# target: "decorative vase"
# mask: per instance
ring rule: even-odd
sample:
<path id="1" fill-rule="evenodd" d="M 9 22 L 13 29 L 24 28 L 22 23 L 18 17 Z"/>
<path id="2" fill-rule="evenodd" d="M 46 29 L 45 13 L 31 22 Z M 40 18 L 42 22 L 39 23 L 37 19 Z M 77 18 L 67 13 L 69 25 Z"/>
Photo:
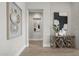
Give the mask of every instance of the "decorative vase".
<path id="1" fill-rule="evenodd" d="M 58 36 L 58 33 L 56 33 L 56 36 Z"/>

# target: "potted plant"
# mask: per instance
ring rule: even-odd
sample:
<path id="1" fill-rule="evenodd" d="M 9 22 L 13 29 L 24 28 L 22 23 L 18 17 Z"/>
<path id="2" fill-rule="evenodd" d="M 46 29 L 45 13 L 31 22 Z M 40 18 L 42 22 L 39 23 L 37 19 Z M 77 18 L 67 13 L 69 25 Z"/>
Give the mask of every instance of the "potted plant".
<path id="1" fill-rule="evenodd" d="M 55 35 L 58 36 L 59 34 L 59 21 L 58 20 L 54 20 L 53 29 L 55 31 Z"/>

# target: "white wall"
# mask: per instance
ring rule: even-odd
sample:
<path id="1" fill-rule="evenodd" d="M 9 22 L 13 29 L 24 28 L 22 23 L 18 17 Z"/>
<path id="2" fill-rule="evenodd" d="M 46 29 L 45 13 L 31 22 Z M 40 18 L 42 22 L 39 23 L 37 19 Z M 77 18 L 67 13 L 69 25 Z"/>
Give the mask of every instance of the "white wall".
<path id="1" fill-rule="evenodd" d="M 7 22 L 6 9 L 6 3 L 4 2 L 3 4 L 1 1 L 0 6 L 0 55 L 17 55 L 20 51 L 25 45 L 25 44 L 26 39 L 25 41 L 26 37 L 25 29 L 26 31 L 25 20 L 25 3 L 17 3 L 18 5 L 22 10 L 22 16 L 23 14 L 22 21 L 22 36 L 20 36 L 14 39 L 7 40 Z"/>
<path id="2" fill-rule="evenodd" d="M 79 48 L 79 2 L 75 2 L 74 4 L 73 2 L 71 7 L 72 13 L 72 22 L 71 20 L 72 24 L 72 30 L 71 30 L 73 34 L 77 35 L 76 36 L 75 42 L 76 46 L 75 44 L 76 48 Z"/>

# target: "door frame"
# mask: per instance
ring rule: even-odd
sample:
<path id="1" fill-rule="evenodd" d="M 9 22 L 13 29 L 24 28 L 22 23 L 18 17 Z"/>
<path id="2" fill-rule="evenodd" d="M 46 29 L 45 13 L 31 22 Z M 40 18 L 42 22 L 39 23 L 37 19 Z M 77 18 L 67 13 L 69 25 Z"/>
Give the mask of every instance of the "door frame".
<path id="1" fill-rule="evenodd" d="M 29 45 L 29 13 L 30 11 L 29 10 L 31 10 L 31 9 L 29 9 L 27 10 L 27 47 L 31 46 Z M 43 10 L 42 27 L 44 22 L 43 21 L 44 21 L 44 10 L 43 9 L 34 9 L 34 10 Z M 42 42 L 42 47 L 43 47 L 43 42 Z M 45 41 L 43 40 L 43 36 L 42 36 L 42 40 Z M 42 32 L 43 32 L 43 29 L 42 29 Z M 43 35 L 43 33 L 42 34 Z M 43 28 L 43 27 L 42 28 Z"/>

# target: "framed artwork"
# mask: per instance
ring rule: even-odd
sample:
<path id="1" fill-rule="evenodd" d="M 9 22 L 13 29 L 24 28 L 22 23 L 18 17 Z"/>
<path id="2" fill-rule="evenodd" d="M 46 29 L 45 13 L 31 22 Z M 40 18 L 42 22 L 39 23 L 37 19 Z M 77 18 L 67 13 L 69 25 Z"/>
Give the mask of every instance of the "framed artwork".
<path id="1" fill-rule="evenodd" d="M 33 24 L 34 28 L 34 32 L 39 32 L 40 30 L 40 24 L 41 18 L 33 18 L 34 23 Z"/>
<path id="2" fill-rule="evenodd" d="M 16 38 L 17 37 L 22 35 L 22 10 L 16 3 L 12 2 L 8 2 L 7 5 L 7 35 L 8 39 Z"/>
<path id="3" fill-rule="evenodd" d="M 66 28 L 67 31 L 67 26 L 65 27 L 63 26 L 68 25 L 68 16 L 64 16 L 64 14 L 61 16 L 59 12 L 54 12 L 54 21 L 58 21 L 59 23 L 59 30 L 62 30 L 62 28 Z"/>
<path id="4" fill-rule="evenodd" d="M 68 27 L 68 18 L 67 13 L 64 13 L 54 12 L 54 21 L 53 22 L 55 23 L 53 23 L 55 31 L 59 32 L 60 35 L 66 35 L 66 34 Z"/>
<path id="5" fill-rule="evenodd" d="M 40 30 L 40 24 L 36 23 L 34 23 L 34 32 L 39 32 Z"/>

